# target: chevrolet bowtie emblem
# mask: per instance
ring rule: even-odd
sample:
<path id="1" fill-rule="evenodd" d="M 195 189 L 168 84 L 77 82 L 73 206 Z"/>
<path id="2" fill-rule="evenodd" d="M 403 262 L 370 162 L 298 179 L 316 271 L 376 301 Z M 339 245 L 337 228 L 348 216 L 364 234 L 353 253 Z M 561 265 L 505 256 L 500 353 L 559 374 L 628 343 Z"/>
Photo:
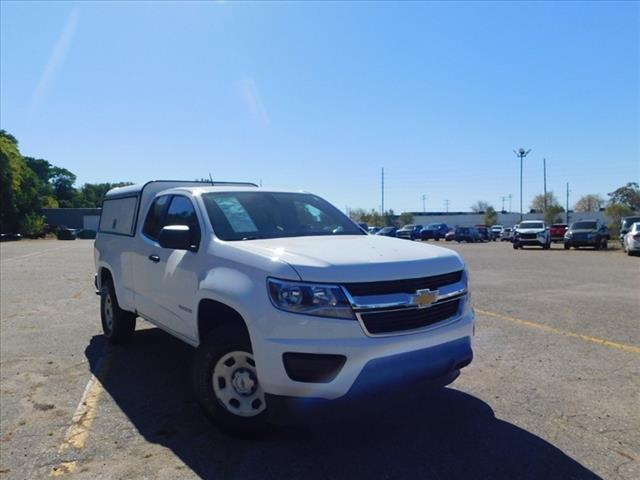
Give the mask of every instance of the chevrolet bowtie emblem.
<path id="1" fill-rule="evenodd" d="M 434 303 L 437 299 L 439 294 L 438 290 L 421 289 L 416 291 L 416 293 L 412 299 L 412 303 L 419 308 L 424 308 L 429 306 Z"/>

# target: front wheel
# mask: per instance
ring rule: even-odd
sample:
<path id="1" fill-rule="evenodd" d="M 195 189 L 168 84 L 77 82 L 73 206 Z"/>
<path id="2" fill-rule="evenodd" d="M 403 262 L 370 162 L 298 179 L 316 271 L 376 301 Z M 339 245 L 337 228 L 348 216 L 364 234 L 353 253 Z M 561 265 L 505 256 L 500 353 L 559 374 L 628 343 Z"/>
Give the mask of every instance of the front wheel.
<path id="1" fill-rule="evenodd" d="M 519 247 L 520 246 L 516 243 L 513 243 L 513 249 L 516 249 L 516 251 Z"/>
<path id="2" fill-rule="evenodd" d="M 571 244 L 565 243 L 564 244 L 564 248 L 565 250 L 569 250 L 571 248 L 570 245 Z"/>
<path id="3" fill-rule="evenodd" d="M 101 321 L 104 334 L 108 341 L 113 344 L 118 344 L 123 343 L 130 339 L 135 330 L 136 314 L 120 309 L 117 299 L 114 286 L 112 280 L 107 280 L 101 290 Z"/>
<path id="4" fill-rule="evenodd" d="M 267 426 L 265 396 L 258 379 L 256 365 L 249 339 L 242 333 L 232 333 L 214 332 L 214 334 L 203 341 L 196 351 L 194 363 L 194 389 L 197 400 L 205 414 L 218 426 L 229 433 L 239 435 L 251 435 L 261 431 Z"/>

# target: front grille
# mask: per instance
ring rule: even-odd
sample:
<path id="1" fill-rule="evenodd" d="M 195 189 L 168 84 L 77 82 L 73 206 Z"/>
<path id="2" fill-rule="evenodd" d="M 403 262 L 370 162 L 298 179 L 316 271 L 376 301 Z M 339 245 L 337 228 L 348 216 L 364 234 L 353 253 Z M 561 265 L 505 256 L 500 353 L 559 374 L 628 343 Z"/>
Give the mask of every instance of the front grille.
<path id="1" fill-rule="evenodd" d="M 533 240 L 537 238 L 537 235 L 534 233 L 521 233 L 523 234 L 519 234 L 519 238 L 525 240 Z"/>
<path id="2" fill-rule="evenodd" d="M 438 289 L 444 286 L 459 282 L 462 278 L 463 270 L 440 275 L 427 277 L 389 281 L 368 282 L 358 283 L 348 283 L 343 285 L 352 296 L 359 296 L 378 295 L 400 293 L 414 294 L 418 289 Z"/>
<path id="3" fill-rule="evenodd" d="M 460 299 L 438 303 L 423 309 L 411 308 L 388 311 L 380 311 L 361 313 L 360 317 L 367 331 L 372 335 L 412 330 L 426 327 L 445 320 L 455 315 L 459 311 Z"/>

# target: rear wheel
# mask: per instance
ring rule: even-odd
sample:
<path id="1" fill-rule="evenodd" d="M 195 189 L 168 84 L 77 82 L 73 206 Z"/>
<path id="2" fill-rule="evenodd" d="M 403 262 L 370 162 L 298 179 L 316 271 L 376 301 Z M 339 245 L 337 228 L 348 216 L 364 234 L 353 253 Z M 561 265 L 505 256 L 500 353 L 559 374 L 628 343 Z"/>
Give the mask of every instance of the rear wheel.
<path id="1" fill-rule="evenodd" d="M 258 379 L 256 365 L 249 339 L 241 332 L 226 329 L 226 331 L 215 331 L 201 343 L 196 352 L 194 364 L 194 388 L 196 397 L 205 414 L 222 429 L 232 434 L 249 435 L 262 431 L 266 426 L 266 405 L 264 393 Z"/>
<path id="2" fill-rule="evenodd" d="M 110 343 L 115 344 L 123 343 L 130 339 L 135 330 L 136 314 L 120 309 L 117 299 L 114 286 L 112 280 L 107 280 L 101 290 L 101 321 L 104 334 Z"/>

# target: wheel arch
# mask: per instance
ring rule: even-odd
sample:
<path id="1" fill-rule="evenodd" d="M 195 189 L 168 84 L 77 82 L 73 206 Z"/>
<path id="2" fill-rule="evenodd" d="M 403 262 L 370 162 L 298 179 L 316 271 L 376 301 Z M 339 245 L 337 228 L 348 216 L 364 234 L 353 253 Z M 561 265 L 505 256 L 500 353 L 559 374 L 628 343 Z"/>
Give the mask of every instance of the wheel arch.
<path id="1" fill-rule="evenodd" d="M 208 298 L 203 298 L 198 302 L 197 313 L 197 340 L 199 344 L 209 335 L 213 332 L 223 329 L 228 329 L 238 334 L 244 335 L 251 343 L 251 338 L 247 324 L 244 318 L 237 310 L 222 302 Z"/>

